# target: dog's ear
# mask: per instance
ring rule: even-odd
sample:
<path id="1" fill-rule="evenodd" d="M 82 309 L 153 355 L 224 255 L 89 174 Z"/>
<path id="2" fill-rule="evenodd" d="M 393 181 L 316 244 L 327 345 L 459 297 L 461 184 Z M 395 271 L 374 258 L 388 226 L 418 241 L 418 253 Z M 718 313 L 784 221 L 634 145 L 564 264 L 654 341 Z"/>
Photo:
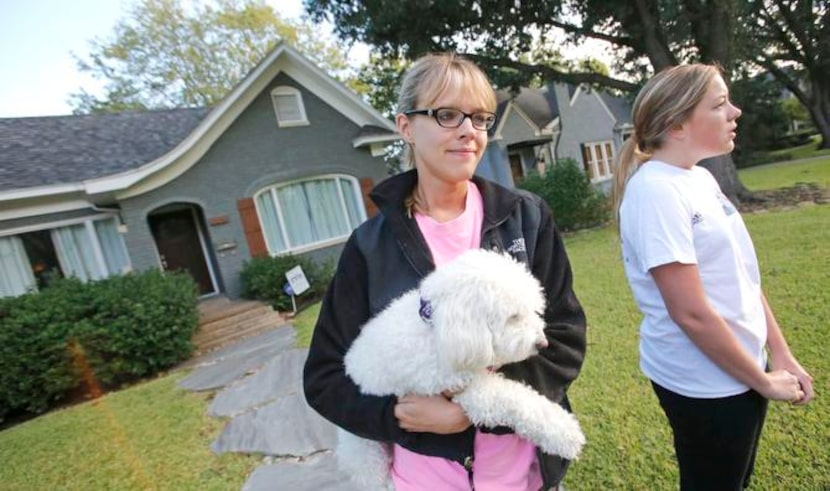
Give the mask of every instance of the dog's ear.
<path id="1" fill-rule="evenodd" d="M 453 301 L 445 302 L 434 305 L 433 320 L 439 359 L 442 365 L 454 371 L 477 370 L 494 364 L 495 360 L 492 335 L 486 323 L 470 313 L 477 310 L 469 305 L 453 305 Z"/>

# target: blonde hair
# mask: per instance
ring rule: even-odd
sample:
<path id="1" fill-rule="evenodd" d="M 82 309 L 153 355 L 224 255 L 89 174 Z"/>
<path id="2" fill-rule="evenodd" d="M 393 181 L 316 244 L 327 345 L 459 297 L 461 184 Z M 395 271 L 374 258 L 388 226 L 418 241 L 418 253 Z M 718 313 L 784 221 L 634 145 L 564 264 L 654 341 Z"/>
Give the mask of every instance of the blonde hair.
<path id="1" fill-rule="evenodd" d="M 449 90 L 462 90 L 473 97 L 478 107 L 495 113 L 497 104 L 496 95 L 489 79 L 481 69 L 471 61 L 455 53 L 429 53 L 418 59 L 404 74 L 400 88 L 397 104 L 397 112 L 402 113 L 409 110 L 430 109 L 432 104 Z M 419 203 L 423 200 L 419 199 L 416 186 L 404 203 L 410 215 L 415 208 L 420 208 Z M 404 155 L 405 162 L 410 168 L 415 167 L 414 155 L 408 143 Z"/>
<path id="2" fill-rule="evenodd" d="M 668 132 L 687 121 L 696 107 L 703 98 L 712 81 L 719 76 L 723 76 L 723 71 L 718 65 L 700 64 L 690 64 L 667 68 L 652 77 L 642 88 L 635 99 L 632 111 L 632 121 L 635 131 L 624 143 L 615 163 L 615 178 L 613 190 L 615 218 L 619 219 L 619 209 L 627 182 L 641 164 L 650 159 L 654 151 L 661 148 Z"/>

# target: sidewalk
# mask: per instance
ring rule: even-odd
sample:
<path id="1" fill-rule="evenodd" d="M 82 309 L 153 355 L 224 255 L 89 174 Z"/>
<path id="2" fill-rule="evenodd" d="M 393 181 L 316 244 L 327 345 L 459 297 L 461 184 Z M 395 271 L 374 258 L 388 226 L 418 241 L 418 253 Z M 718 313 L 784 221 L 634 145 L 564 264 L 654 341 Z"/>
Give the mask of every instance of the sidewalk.
<path id="1" fill-rule="evenodd" d="M 339 472 L 334 461 L 332 450 L 336 442 L 335 428 L 307 405 L 302 393 L 302 368 L 308 351 L 304 349 L 295 349 L 295 332 L 293 326 L 287 325 L 243 341 L 187 363 L 184 367 L 194 367 L 194 371 L 178 383 L 180 387 L 193 391 L 219 390 L 207 411 L 213 417 L 230 419 L 210 448 L 216 453 L 233 452 L 264 454 L 263 463 L 252 472 L 243 487 L 243 491 L 270 491 L 274 490 L 317 491 L 321 489 L 339 491 L 357 491 L 347 476 Z"/>

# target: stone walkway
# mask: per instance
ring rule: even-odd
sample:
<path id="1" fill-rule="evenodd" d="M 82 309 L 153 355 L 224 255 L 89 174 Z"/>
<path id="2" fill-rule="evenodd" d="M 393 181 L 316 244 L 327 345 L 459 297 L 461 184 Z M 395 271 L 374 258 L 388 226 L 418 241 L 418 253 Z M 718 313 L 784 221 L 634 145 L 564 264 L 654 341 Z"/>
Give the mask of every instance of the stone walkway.
<path id="1" fill-rule="evenodd" d="M 252 472 L 243 487 L 243 491 L 271 491 L 275 490 L 312 491 L 326 490 L 341 491 L 357 491 L 346 476 L 337 470 L 332 453 L 336 440 L 335 428 L 307 405 L 302 393 L 302 367 L 307 354 L 306 349 L 295 349 L 295 333 L 293 327 L 285 326 L 245 340 L 187 363 L 184 368 L 193 368 L 192 373 L 178 383 L 180 387 L 194 391 L 218 390 L 208 409 L 209 416 L 230 419 L 210 448 L 216 453 L 233 452 L 264 454 L 263 463 Z"/>

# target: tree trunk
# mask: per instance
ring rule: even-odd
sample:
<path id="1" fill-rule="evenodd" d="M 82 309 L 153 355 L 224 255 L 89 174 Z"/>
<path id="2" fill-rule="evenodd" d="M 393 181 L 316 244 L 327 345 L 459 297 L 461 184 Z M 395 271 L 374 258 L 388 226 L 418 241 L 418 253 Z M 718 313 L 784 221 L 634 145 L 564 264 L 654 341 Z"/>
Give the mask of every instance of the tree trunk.
<path id="1" fill-rule="evenodd" d="M 817 131 L 821 134 L 822 140 L 820 148 L 830 148 L 830 87 L 824 84 L 830 83 L 830 77 L 817 77 L 811 77 L 812 87 L 811 96 L 808 104 L 805 104 L 810 114 Z"/>
<path id="2" fill-rule="evenodd" d="M 720 186 L 723 193 L 729 198 L 731 202 L 737 206 L 740 202 L 752 199 L 752 194 L 741 182 L 738 176 L 736 167 L 732 159 L 730 153 L 722 156 L 705 159 L 698 164 L 711 172 Z"/>

